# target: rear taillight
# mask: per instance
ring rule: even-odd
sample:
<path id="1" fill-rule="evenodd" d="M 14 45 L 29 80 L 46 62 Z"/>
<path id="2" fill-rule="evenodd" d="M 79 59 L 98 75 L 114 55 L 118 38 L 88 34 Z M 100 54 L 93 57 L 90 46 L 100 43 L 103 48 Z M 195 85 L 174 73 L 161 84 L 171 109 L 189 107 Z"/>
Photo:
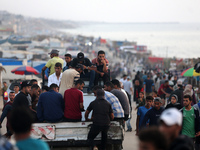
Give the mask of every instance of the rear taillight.
<path id="1" fill-rule="evenodd" d="M 4 100 L 6 100 L 7 102 L 8 98 L 8 92 L 6 92 L 8 91 L 4 92 Z"/>

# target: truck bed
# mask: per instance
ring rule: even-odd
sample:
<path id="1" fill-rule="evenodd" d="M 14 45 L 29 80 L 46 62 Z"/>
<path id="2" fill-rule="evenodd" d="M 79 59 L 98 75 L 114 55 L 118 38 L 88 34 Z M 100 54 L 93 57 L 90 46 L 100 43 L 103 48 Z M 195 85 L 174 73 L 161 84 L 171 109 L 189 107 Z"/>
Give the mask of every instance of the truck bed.
<path id="1" fill-rule="evenodd" d="M 60 123 L 37 123 L 33 124 L 31 135 L 31 136 L 35 138 L 39 138 L 44 140 L 48 143 L 50 147 L 57 148 L 61 147 L 65 148 L 76 147 L 87 147 L 89 146 L 87 142 L 87 136 L 91 126 L 92 122 L 78 122 L 74 123 L 68 122 L 62 122 Z M 108 132 L 108 143 L 111 147 L 116 146 L 121 146 L 124 139 L 124 132 L 123 127 L 118 123 L 120 122 L 112 121 Z M 101 134 L 99 134 L 95 139 L 98 145 L 99 143 L 100 145 Z"/>

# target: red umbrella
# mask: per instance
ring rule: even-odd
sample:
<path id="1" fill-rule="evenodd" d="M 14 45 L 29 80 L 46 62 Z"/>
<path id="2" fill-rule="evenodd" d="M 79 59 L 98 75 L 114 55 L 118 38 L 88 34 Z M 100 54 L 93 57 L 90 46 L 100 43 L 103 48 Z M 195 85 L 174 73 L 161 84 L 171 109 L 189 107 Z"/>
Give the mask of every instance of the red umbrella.
<path id="1" fill-rule="evenodd" d="M 21 66 L 19 67 L 18 67 L 12 70 L 11 72 L 16 74 L 23 75 L 30 75 L 35 74 L 36 75 L 40 73 L 35 69 L 33 67 L 27 66 Z"/>

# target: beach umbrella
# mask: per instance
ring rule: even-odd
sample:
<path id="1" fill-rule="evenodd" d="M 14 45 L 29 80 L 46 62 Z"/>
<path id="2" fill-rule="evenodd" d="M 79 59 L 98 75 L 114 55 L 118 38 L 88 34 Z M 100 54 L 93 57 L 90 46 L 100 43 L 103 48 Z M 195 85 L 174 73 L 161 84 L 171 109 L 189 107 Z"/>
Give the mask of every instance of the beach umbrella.
<path id="1" fill-rule="evenodd" d="M 36 75 L 40 73 L 35 69 L 33 67 L 27 66 L 21 66 L 16 68 L 10 71 L 12 72 L 12 73 L 20 75 L 30 75 L 35 74 Z"/>
<path id="2" fill-rule="evenodd" d="M 181 76 L 189 77 L 196 76 L 200 76 L 200 73 L 197 73 L 194 68 L 195 67 L 190 67 L 192 68 L 189 68 L 185 70 L 181 73 Z"/>

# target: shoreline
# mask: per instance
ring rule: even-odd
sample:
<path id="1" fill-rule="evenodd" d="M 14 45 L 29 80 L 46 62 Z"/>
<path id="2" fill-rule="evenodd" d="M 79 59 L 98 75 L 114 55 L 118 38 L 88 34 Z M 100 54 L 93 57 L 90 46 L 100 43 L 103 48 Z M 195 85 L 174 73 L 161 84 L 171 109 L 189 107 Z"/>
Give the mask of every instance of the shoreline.
<path id="1" fill-rule="evenodd" d="M 107 26 L 101 26 L 103 24 L 92 24 L 91 26 L 85 25 L 80 25 L 80 27 L 72 29 L 57 29 L 57 32 L 58 31 L 71 36 L 75 36 L 80 35 L 89 37 L 92 36 L 97 39 L 100 35 L 103 39 L 105 39 L 109 41 L 125 41 L 125 40 L 137 42 L 138 45 L 146 45 L 151 52 L 152 52 L 152 56 L 161 57 L 166 58 L 166 54 L 168 58 L 172 58 L 176 57 L 185 59 L 198 58 L 197 54 L 196 56 L 196 50 L 200 50 L 200 46 L 197 41 L 196 41 L 199 36 L 200 39 L 200 31 L 196 33 L 196 30 L 195 32 L 191 31 L 185 32 L 187 31 L 180 31 L 184 29 L 182 29 L 181 30 L 174 33 L 170 31 L 169 32 L 165 31 L 151 31 L 153 32 L 145 31 L 135 31 L 135 30 L 130 33 L 127 31 L 128 29 L 124 31 L 117 31 L 117 33 L 115 28 L 113 32 L 109 31 L 106 30 L 108 30 Z M 192 39 L 184 39 L 188 36 L 193 37 L 195 41 L 192 41 Z M 119 26 L 119 23 L 114 25 Z M 184 24 L 185 26 L 185 23 L 178 23 L 180 24 Z M 103 27 L 107 28 L 106 29 L 102 29 Z M 137 26 L 139 24 L 133 24 Z M 174 38 L 176 41 L 178 42 L 174 42 Z M 97 27 L 97 29 L 93 28 Z M 103 30 L 102 32 L 99 30 Z M 168 52 L 166 52 L 167 50 L 168 48 Z M 180 34 L 175 34 L 178 33 Z M 186 44 L 189 43 L 191 44 Z"/>

